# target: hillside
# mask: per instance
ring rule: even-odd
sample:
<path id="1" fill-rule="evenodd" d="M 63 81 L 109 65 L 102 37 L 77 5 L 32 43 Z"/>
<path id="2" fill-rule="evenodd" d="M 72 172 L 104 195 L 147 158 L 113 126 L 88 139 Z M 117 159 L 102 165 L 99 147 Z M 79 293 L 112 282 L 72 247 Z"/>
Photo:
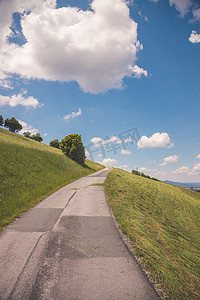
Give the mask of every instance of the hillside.
<path id="1" fill-rule="evenodd" d="M 109 204 L 123 233 L 127 235 L 130 239 L 136 255 L 142 265 L 152 277 L 157 287 L 162 289 L 163 293 L 167 299 L 200 299 L 200 199 L 200 193 L 188 190 L 161 182 L 155 181 L 130 174 L 122 170 L 117 169 L 113 169 L 106 179 L 105 186 Z"/>
<path id="2" fill-rule="evenodd" d="M 61 150 L 57 149 L 19 135 L 0 128 L 0 229 L 12 221 L 21 214 L 29 209 L 46 196 L 65 185 L 81 177 L 103 168 L 103 166 L 86 160 L 86 167 L 82 167 L 64 155 Z"/>

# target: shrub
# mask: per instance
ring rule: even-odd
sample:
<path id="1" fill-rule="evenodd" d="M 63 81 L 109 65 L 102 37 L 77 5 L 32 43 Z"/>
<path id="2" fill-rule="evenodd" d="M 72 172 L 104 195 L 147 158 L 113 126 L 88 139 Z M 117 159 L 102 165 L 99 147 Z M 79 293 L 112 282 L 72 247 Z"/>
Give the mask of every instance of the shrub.
<path id="1" fill-rule="evenodd" d="M 39 142 L 43 141 L 43 139 L 40 134 L 41 133 L 37 133 L 33 135 L 32 136 L 31 138 Z"/>
<path id="2" fill-rule="evenodd" d="M 56 139 L 52 140 L 49 144 L 51 146 L 57 148 L 59 148 L 59 143 L 58 139 Z"/>

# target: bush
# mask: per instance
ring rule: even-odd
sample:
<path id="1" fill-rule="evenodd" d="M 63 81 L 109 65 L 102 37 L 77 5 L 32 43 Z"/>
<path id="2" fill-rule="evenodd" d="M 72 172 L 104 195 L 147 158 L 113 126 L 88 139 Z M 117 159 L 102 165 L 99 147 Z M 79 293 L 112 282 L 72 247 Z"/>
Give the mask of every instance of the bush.
<path id="1" fill-rule="evenodd" d="M 33 135 L 32 136 L 31 138 L 39 142 L 43 141 L 43 139 L 40 134 L 41 133 L 37 133 Z"/>
<path id="2" fill-rule="evenodd" d="M 23 135 L 28 138 L 32 138 L 31 135 L 31 133 L 27 131 L 28 132 L 24 132 Z"/>
<path id="3" fill-rule="evenodd" d="M 81 135 L 75 134 L 70 134 L 62 139 L 60 143 L 60 149 L 69 157 L 76 162 L 82 165 L 84 164 L 85 160 L 85 149 L 82 142 Z"/>
<path id="4" fill-rule="evenodd" d="M 153 177 L 149 177 L 151 176 L 144 174 L 142 171 L 142 173 L 136 170 L 132 170 L 132 174 L 136 175 L 150 179 L 157 181 L 161 181 Z"/>
<path id="5" fill-rule="evenodd" d="M 59 148 L 59 143 L 58 139 L 56 139 L 52 140 L 49 144 L 51 146 L 57 148 Z"/>

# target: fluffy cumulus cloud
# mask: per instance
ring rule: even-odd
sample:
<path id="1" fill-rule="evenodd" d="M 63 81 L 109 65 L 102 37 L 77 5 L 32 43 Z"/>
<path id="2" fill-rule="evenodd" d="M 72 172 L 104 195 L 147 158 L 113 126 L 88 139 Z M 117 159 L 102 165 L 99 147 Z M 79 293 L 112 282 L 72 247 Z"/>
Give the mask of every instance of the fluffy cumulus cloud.
<path id="1" fill-rule="evenodd" d="M 95 137 L 91 139 L 91 143 L 95 145 L 93 146 L 99 147 L 100 143 L 102 145 L 114 144 L 112 145 L 117 144 L 121 144 L 122 142 L 123 141 L 116 136 L 112 136 L 110 137 L 109 137 L 104 140 L 102 138 L 96 137 Z"/>
<path id="2" fill-rule="evenodd" d="M 56 0 L 2 0 L 0 3 L 0 70 L 5 74 L 11 74 L 16 73 L 25 78 L 35 78 L 53 81 L 76 81 L 84 92 L 96 93 L 103 92 L 109 89 L 119 89 L 123 87 L 123 81 L 124 77 L 136 76 L 138 79 L 143 74 L 147 77 L 147 71 L 135 65 L 137 51 L 141 50 L 142 46 L 137 39 L 137 23 L 131 19 L 129 13 L 128 2 L 124 0 L 94 0 L 90 3 L 92 9 L 84 11 L 75 7 L 68 7 L 56 8 Z M 12 14 L 15 12 L 21 13 L 21 25 L 24 44 L 20 45 L 8 41 L 8 37 L 15 35 L 12 31 Z"/>
<path id="3" fill-rule="evenodd" d="M 187 166 L 183 166 L 176 169 L 177 170 L 172 171 L 172 173 L 177 174 L 185 174 L 189 172 L 189 168 Z"/>
<path id="4" fill-rule="evenodd" d="M 91 143 L 93 143 L 95 145 L 101 143 L 103 140 L 102 139 L 98 137 L 95 137 L 91 139 Z"/>
<path id="5" fill-rule="evenodd" d="M 40 131 L 37 130 L 39 129 L 37 129 L 32 126 L 21 120 L 18 120 L 18 121 L 22 126 L 22 130 L 18 132 L 21 134 L 23 134 L 25 132 L 29 132 L 32 134 L 30 135 L 35 134 Z"/>
<path id="6" fill-rule="evenodd" d="M 141 167 L 137 170 L 142 173 L 145 172 L 149 172 L 151 170 L 145 167 Z"/>
<path id="7" fill-rule="evenodd" d="M 180 158 L 176 155 L 172 155 L 174 156 L 171 156 L 164 158 L 162 164 L 161 162 L 160 166 L 164 166 L 170 163 L 173 163 L 178 161 L 179 159 Z"/>
<path id="8" fill-rule="evenodd" d="M 200 34 L 197 34 L 197 32 L 193 30 L 189 38 L 189 41 L 192 43 L 200 43 Z"/>
<path id="9" fill-rule="evenodd" d="M 34 108 L 34 109 L 41 105 L 39 103 L 37 99 L 31 96 L 27 97 L 23 96 L 27 93 L 27 91 L 23 91 L 17 95 L 7 96 L 0 95 L 0 106 L 6 106 L 8 105 L 12 107 L 16 107 L 17 105 L 21 105 L 28 108 Z"/>
<path id="10" fill-rule="evenodd" d="M 155 147 L 162 148 L 170 148 L 174 146 L 174 145 L 171 141 L 169 135 L 166 133 L 162 133 L 156 132 L 158 133 L 154 133 L 151 137 L 143 136 L 140 139 L 137 144 L 138 145 L 138 149 L 151 148 L 157 148 Z"/>
<path id="11" fill-rule="evenodd" d="M 197 156 L 196 158 L 200 159 L 200 154 L 198 155 Z"/>
<path id="12" fill-rule="evenodd" d="M 200 175 L 200 163 L 195 163 L 197 164 L 194 164 L 193 168 L 190 170 L 189 175 Z"/>
<path id="13" fill-rule="evenodd" d="M 131 151 L 124 149 L 122 149 L 121 152 L 121 154 L 126 155 L 131 155 L 133 153 Z"/>
<path id="14" fill-rule="evenodd" d="M 146 78 L 148 76 L 148 72 L 142 68 L 141 68 L 136 65 L 135 64 L 132 68 L 131 66 L 131 69 L 134 75 L 133 76 L 138 79 L 140 79 L 143 74 Z"/>
<path id="15" fill-rule="evenodd" d="M 179 168 L 173 171 L 172 172 L 172 173 L 181 175 L 186 174 L 190 176 L 193 175 L 200 175 L 200 163 L 196 163 L 196 165 L 195 163 L 191 169 L 190 169 L 186 166 L 179 167 Z"/>
<path id="16" fill-rule="evenodd" d="M 81 114 L 82 116 L 82 111 L 80 107 L 78 111 L 79 112 L 73 112 L 70 114 L 65 115 L 63 118 L 63 120 L 68 121 L 71 119 L 73 119 L 79 117 Z"/>
<path id="17" fill-rule="evenodd" d="M 119 163 L 118 162 L 118 161 L 114 159 L 110 158 L 106 158 L 102 160 L 101 164 L 102 164 L 106 166 L 113 166 Z"/>

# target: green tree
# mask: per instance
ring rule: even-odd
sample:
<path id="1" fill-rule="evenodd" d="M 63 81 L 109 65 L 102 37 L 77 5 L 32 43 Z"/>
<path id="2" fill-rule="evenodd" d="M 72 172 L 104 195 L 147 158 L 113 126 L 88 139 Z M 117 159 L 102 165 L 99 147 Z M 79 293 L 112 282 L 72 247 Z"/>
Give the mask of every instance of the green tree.
<path id="1" fill-rule="evenodd" d="M 136 170 L 132 170 L 132 174 L 137 175 L 141 176 L 140 175 L 140 172 Z"/>
<path id="2" fill-rule="evenodd" d="M 31 135 L 32 134 L 28 131 L 26 132 L 24 132 L 23 135 L 28 138 L 32 138 Z"/>
<path id="3" fill-rule="evenodd" d="M 83 165 L 85 161 L 85 149 L 82 142 L 81 135 L 75 134 L 70 134 L 62 139 L 60 143 L 60 149 L 70 158 L 78 163 Z"/>
<path id="4" fill-rule="evenodd" d="M 3 118 L 1 114 L 0 117 L 0 126 L 3 126 Z"/>
<path id="5" fill-rule="evenodd" d="M 32 139 L 33 139 L 39 142 L 43 141 L 43 139 L 40 134 L 41 133 L 37 133 L 33 135 L 32 134 Z"/>
<path id="6" fill-rule="evenodd" d="M 10 129 L 8 130 L 12 132 L 17 132 L 21 130 L 22 129 L 22 125 L 13 117 L 10 119 L 7 118 L 5 121 L 4 126 Z"/>
<path id="7" fill-rule="evenodd" d="M 52 140 L 49 144 L 51 146 L 57 148 L 59 148 L 59 143 L 58 139 L 56 139 Z"/>

